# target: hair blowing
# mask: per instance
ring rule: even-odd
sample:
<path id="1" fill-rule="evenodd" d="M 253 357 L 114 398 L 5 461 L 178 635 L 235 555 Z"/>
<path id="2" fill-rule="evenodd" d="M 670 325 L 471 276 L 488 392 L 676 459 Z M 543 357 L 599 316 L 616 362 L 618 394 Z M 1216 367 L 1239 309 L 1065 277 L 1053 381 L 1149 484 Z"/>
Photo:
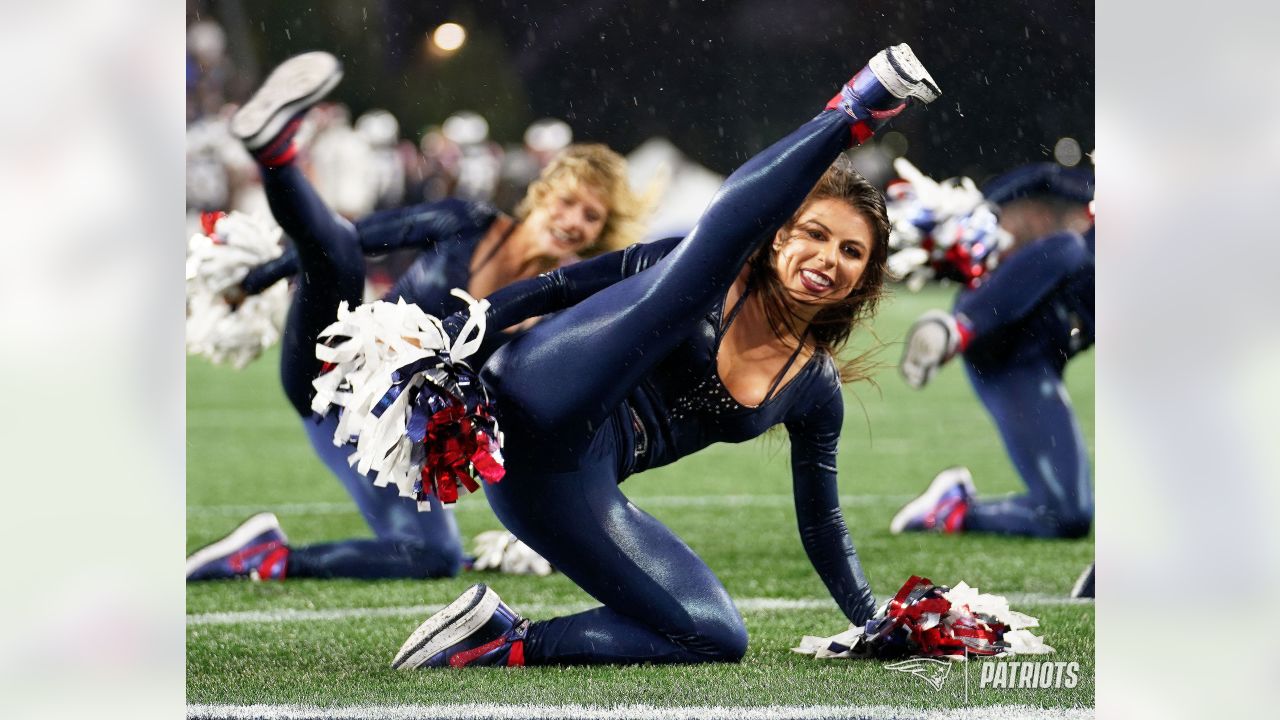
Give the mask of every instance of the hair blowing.
<path id="1" fill-rule="evenodd" d="M 860 285 L 839 303 L 823 308 L 806 327 L 793 308 L 793 301 L 776 273 L 776 253 L 772 242 L 767 243 L 749 260 L 751 284 L 759 293 L 768 322 L 779 337 L 802 337 L 805 333 L 818 351 L 824 351 L 837 360 L 841 381 L 847 383 L 870 378 L 876 347 L 851 358 L 842 360 L 837 357 L 855 328 L 873 317 L 885 291 L 890 226 L 882 193 L 854 170 L 842 155 L 824 174 L 795 213 L 780 230 L 785 234 L 791 234 L 796 220 L 812 202 L 828 199 L 843 202 L 863 216 L 873 229 L 873 240 Z"/>
<path id="2" fill-rule="evenodd" d="M 516 209 L 516 218 L 524 220 L 534 207 L 544 202 L 552 193 L 586 187 L 598 192 L 607 207 L 607 217 L 599 239 L 592 247 L 579 253 L 585 257 L 624 248 L 640 239 L 652 204 L 651 192 L 641 196 L 633 192 L 628 181 L 626 159 L 603 144 L 574 144 L 564 149 L 546 166 L 528 190 Z"/>

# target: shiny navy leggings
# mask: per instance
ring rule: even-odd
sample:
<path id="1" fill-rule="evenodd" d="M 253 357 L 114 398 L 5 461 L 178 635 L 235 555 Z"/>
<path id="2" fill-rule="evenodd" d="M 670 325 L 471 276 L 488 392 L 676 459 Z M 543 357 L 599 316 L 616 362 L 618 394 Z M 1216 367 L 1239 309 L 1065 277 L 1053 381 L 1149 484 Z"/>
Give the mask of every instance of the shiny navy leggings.
<path id="1" fill-rule="evenodd" d="M 1063 383 L 1064 352 L 1055 346 L 1033 341 L 1035 346 L 1005 362 L 966 359 L 965 366 L 975 391 L 994 420 L 1013 465 L 1028 488 L 1028 493 L 999 500 L 985 500 L 972 503 L 965 519 L 964 530 L 1039 537 L 1079 538 L 1088 534 L 1094 517 L 1089 453 Z"/>
<path id="2" fill-rule="evenodd" d="M 435 505 L 432 512 L 418 512 L 415 505 L 399 497 L 395 487 L 378 488 L 347 464 L 348 448 L 334 447 L 332 440 L 336 413 L 318 425 L 311 418 L 312 381 L 322 366 L 314 352 L 319 333 L 336 319 L 337 306 L 344 300 L 355 307 L 363 298 L 365 263 L 355 227 L 328 208 L 293 163 L 277 168 L 260 167 L 264 188 L 275 219 L 296 244 L 301 269 L 282 339 L 281 378 L 285 394 L 302 419 L 309 439 L 318 456 L 347 489 L 377 539 L 350 540 L 291 548 L 286 574 L 291 577 L 420 578 L 456 576 L 462 566 L 462 548 L 453 514 Z"/>
<path id="3" fill-rule="evenodd" d="M 775 234 L 850 140 L 844 113 L 825 112 L 747 162 L 728 179 L 689 236 L 655 266 L 622 281 L 539 324 L 498 351 L 485 366 L 484 375 L 495 393 L 506 436 L 507 477 L 484 488 L 499 520 L 604 606 L 574 615 L 533 623 L 525 644 L 528 664 L 681 663 L 740 660 L 748 640 L 740 614 L 711 569 L 670 529 L 626 500 L 617 483 L 627 467 L 630 435 L 623 400 L 725 294 L 753 251 Z"/>

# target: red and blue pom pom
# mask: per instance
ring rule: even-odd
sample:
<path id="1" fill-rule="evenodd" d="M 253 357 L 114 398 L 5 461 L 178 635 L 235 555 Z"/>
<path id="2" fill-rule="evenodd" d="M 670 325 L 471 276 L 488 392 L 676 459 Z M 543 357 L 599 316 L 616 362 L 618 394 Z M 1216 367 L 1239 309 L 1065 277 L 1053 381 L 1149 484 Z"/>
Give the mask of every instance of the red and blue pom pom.
<path id="1" fill-rule="evenodd" d="M 486 304 L 462 295 L 470 304 L 471 316 L 453 341 L 439 320 L 406 303 L 374 302 L 349 311 L 345 304 L 339 308 L 338 320 L 320 335 L 329 343 L 317 345 L 317 357 L 326 363 L 314 384 L 317 392 L 311 408 L 322 416 L 337 407 L 340 415 L 334 438 L 336 445 L 351 444 L 356 447 L 348 461 L 380 487 L 395 483 L 403 497 L 414 498 L 421 510 L 429 510 L 432 496 L 446 504 L 455 503 L 463 492 L 476 492 L 480 482 L 495 483 L 503 478 L 502 438 L 492 402 L 480 378 L 465 361 L 478 349 L 484 332 Z"/>

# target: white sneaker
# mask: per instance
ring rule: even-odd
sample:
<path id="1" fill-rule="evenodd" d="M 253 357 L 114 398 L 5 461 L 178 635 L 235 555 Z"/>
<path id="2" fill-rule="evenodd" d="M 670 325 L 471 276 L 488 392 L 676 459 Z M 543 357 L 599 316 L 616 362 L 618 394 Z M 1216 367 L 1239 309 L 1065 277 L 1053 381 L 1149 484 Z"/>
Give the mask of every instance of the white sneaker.
<path id="1" fill-rule="evenodd" d="M 482 584 L 477 584 L 465 591 L 458 599 L 423 622 L 404 643 L 391 663 L 391 668 L 403 670 L 450 667 L 523 665 L 523 642 L 530 623 L 502 602 L 497 593 Z"/>
<path id="2" fill-rule="evenodd" d="M 338 84 L 344 74 L 337 58 L 326 52 L 317 51 L 302 54 L 289 59 L 276 68 L 248 102 L 237 111 L 230 122 L 230 131 L 252 152 L 269 145 L 293 117 L 313 106 Z"/>
<path id="3" fill-rule="evenodd" d="M 884 88 L 899 99 L 914 98 L 924 103 L 931 103 L 941 95 L 940 88 L 912 51 L 908 44 L 902 43 L 882 50 L 871 59 L 868 66 Z"/>
<path id="4" fill-rule="evenodd" d="M 964 467 L 951 467 L 940 472 L 922 494 L 903 507 L 893 518 L 890 525 L 890 532 L 894 534 L 911 531 L 935 531 L 949 533 L 962 531 L 962 523 L 970 502 L 976 493 L 970 472 Z"/>

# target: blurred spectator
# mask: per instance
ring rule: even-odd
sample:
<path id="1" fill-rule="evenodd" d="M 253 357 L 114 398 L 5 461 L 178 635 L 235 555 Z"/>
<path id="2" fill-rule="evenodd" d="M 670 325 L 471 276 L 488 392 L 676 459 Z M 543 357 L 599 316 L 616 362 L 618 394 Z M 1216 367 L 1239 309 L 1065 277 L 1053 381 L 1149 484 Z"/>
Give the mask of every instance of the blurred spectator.
<path id="1" fill-rule="evenodd" d="M 310 154 L 312 182 L 322 199 L 339 214 L 350 219 L 366 215 L 373 211 L 377 200 L 378 188 L 375 182 L 374 153 L 366 139 L 352 127 L 349 108 L 339 103 L 317 105 L 308 115 L 307 120 L 313 122 L 314 136 L 311 141 Z M 299 143 L 305 146 L 305 124 L 299 135 Z"/>
<path id="2" fill-rule="evenodd" d="M 490 202 L 495 196 L 502 159 L 501 147 L 489 139 L 489 127 L 487 121 L 478 113 L 463 111 L 450 116 L 442 126 L 442 134 L 459 148 L 460 153 L 453 195 L 463 199 Z"/>
<path id="3" fill-rule="evenodd" d="M 226 88 L 228 81 L 234 74 L 234 69 L 225 54 L 226 46 L 226 36 L 221 26 L 212 20 L 202 20 L 189 25 L 187 32 L 186 80 L 187 84 L 187 123 L 192 122 L 202 117 L 216 114 L 227 101 Z"/>
<path id="4" fill-rule="evenodd" d="M 503 158 L 494 205 L 507 212 L 511 212 L 524 195 L 527 188 L 554 156 L 570 144 L 573 138 L 573 132 L 569 125 L 560 119 L 544 118 L 533 122 L 524 133 L 522 147 L 509 147 Z"/>
<path id="5" fill-rule="evenodd" d="M 655 209 L 651 215 L 649 229 L 644 239 L 646 241 L 688 234 L 724 181 L 723 177 L 686 156 L 666 138 L 655 137 L 647 140 L 628 155 L 629 179 L 632 186 L 645 188 L 645 196 L 657 198 Z"/>
<path id="6" fill-rule="evenodd" d="M 461 149 L 443 133 L 439 127 L 433 126 L 424 131 L 420 143 L 420 147 L 424 164 L 422 172 L 422 201 L 435 202 L 452 196 L 461 159 Z"/>
<path id="7" fill-rule="evenodd" d="M 391 112 L 381 109 L 367 111 L 356 120 L 355 129 L 368 144 L 372 153 L 371 164 L 372 180 L 375 190 L 375 209 L 387 209 L 401 206 L 405 200 L 405 182 L 406 170 L 398 147 L 399 135 L 399 123 Z"/>

